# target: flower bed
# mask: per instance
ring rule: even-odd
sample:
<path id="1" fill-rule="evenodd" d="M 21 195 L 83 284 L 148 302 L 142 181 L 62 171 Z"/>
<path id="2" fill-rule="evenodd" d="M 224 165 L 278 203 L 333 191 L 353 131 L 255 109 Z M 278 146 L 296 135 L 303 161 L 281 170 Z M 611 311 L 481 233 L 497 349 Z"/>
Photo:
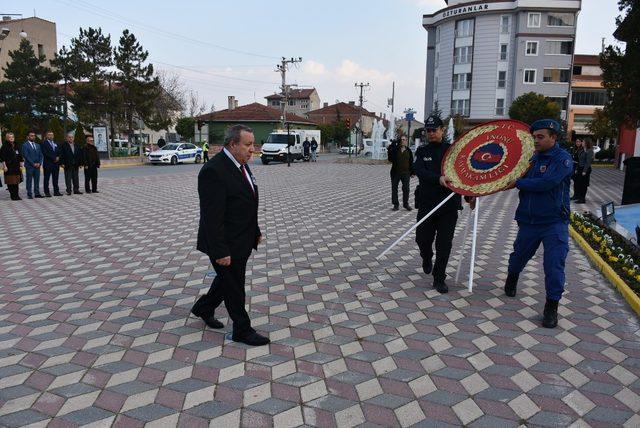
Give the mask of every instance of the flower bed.
<path id="1" fill-rule="evenodd" d="M 640 251 L 626 239 L 616 232 L 602 223 L 601 220 L 590 214 L 586 213 L 584 214 L 572 213 L 570 221 L 573 228 L 600 256 L 631 289 L 636 295 L 640 296 Z"/>

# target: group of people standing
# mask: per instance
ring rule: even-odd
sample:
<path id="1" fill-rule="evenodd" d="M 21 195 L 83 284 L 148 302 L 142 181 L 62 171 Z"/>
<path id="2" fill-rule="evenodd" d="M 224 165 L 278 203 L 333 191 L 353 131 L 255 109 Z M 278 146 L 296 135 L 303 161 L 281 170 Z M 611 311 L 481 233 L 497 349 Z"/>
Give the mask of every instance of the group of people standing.
<path id="1" fill-rule="evenodd" d="M 568 252 L 568 228 L 570 208 L 569 195 L 570 180 L 574 171 L 571 157 L 557 142 L 561 126 L 556 120 L 544 119 L 532 123 L 530 129 L 534 141 L 535 153 L 530 162 L 531 166 L 525 176 L 512 182 L 508 187 L 519 189 L 519 203 L 515 216 L 518 226 L 518 234 L 509 259 L 508 272 L 504 287 L 505 296 L 516 297 L 519 276 L 540 245 L 544 246 L 544 262 L 546 298 L 542 322 L 543 327 L 552 328 L 557 326 L 558 303 L 564 291 L 565 281 L 565 262 Z M 403 182 L 403 202 L 405 209 L 410 210 L 408 203 L 410 177 L 416 175 L 420 181 L 414 193 L 418 221 L 439 204 L 451 193 L 451 180 L 440 172 L 442 161 L 450 145 L 443 141 L 444 129 L 443 123 L 438 116 L 430 116 L 424 124 L 428 143 L 416 149 L 414 162 L 405 137 L 388 147 L 388 156 L 392 164 L 391 172 L 393 209 L 398 210 L 398 182 Z M 416 242 L 419 247 L 424 274 L 433 274 L 433 286 L 439 293 L 447 293 L 446 268 L 450 254 L 459 210 L 462 210 L 462 196 L 456 195 L 450 199 L 416 229 Z M 578 156 L 576 172 L 581 178 L 589 176 L 591 156 L 582 154 Z M 474 209 L 476 201 L 473 197 L 465 197 L 465 201 Z M 435 240 L 435 263 L 433 248 Z"/>
<path id="2" fill-rule="evenodd" d="M 312 162 L 317 162 L 317 155 L 318 143 L 313 136 L 310 142 L 307 136 L 303 144 L 303 156 L 306 161 L 310 160 Z"/>
<path id="3" fill-rule="evenodd" d="M 84 168 L 85 193 L 99 193 L 97 189 L 97 179 L 100 160 L 97 149 L 91 136 L 86 137 L 86 145 L 82 147 L 75 143 L 75 139 L 72 133 L 67 134 L 66 139 L 63 143 L 56 143 L 53 131 L 46 131 L 46 137 L 42 143 L 36 142 L 36 133 L 32 131 L 27 134 L 27 140 L 19 146 L 15 141 L 15 135 L 10 132 L 6 133 L 4 141 L 0 150 L 0 161 L 11 200 L 21 200 L 19 193 L 19 183 L 23 182 L 22 167 L 24 167 L 27 196 L 30 199 L 57 196 L 63 196 L 58 185 L 60 167 L 64 167 L 64 177 L 67 195 L 81 194 L 79 182 L 79 169 Z M 44 175 L 43 186 L 44 196 L 40 191 L 40 173 L 42 168 Z M 51 193 L 50 182 L 54 193 Z"/>

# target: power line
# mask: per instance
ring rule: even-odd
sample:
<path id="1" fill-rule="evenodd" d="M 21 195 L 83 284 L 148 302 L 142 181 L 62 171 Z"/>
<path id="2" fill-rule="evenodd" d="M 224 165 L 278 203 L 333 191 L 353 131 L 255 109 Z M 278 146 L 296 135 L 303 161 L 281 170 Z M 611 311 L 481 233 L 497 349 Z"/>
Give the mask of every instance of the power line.
<path id="1" fill-rule="evenodd" d="M 148 30 L 162 36 L 174 39 L 178 38 L 192 43 L 196 43 L 239 54 L 270 59 L 275 59 L 276 57 L 249 52 L 212 43 L 164 30 L 129 18 L 112 11 L 82 0 L 76 0 L 73 2 L 62 0 L 55 0 L 67 6 L 72 7 L 89 13 L 109 19 L 118 21 L 122 23 Z M 102 14 L 98 10 L 104 11 Z"/>

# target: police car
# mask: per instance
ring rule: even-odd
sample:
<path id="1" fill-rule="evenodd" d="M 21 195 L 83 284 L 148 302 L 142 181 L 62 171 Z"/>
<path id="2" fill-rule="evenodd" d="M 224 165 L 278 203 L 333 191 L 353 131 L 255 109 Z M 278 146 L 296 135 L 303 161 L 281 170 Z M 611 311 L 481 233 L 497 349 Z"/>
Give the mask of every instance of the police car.
<path id="1" fill-rule="evenodd" d="M 172 143 L 164 146 L 159 150 L 154 151 L 149 154 L 148 158 L 151 164 L 168 164 L 175 165 L 179 163 L 200 163 L 202 160 L 202 148 L 198 147 L 190 143 Z"/>

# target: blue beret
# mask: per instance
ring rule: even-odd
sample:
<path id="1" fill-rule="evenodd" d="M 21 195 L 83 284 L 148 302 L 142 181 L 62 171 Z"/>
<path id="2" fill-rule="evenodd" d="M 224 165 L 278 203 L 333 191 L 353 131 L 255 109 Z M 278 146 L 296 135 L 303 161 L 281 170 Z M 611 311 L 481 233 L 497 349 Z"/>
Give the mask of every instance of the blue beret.
<path id="1" fill-rule="evenodd" d="M 556 120 L 550 119 L 540 119 L 531 124 L 530 131 L 532 133 L 539 130 L 544 129 L 548 129 L 552 130 L 558 134 L 561 130 L 560 125 Z"/>

